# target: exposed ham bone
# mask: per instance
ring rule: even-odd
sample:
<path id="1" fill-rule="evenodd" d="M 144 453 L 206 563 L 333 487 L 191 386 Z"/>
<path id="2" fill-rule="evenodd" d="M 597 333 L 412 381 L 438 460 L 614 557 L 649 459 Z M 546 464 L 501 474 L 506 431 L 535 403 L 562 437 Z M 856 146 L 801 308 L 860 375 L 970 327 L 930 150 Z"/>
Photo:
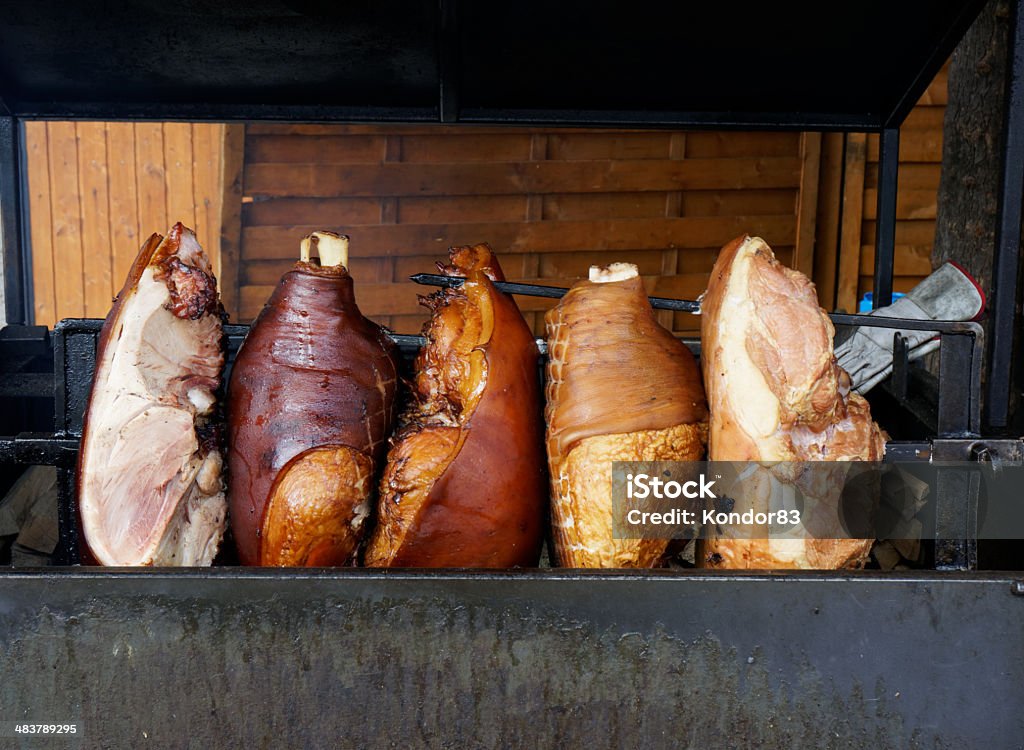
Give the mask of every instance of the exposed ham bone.
<path id="1" fill-rule="evenodd" d="M 222 476 L 223 459 L 217 436 L 216 394 L 224 364 L 221 311 L 211 267 L 193 232 L 178 222 L 165 238 L 154 234 L 143 246 L 100 334 L 94 383 L 85 419 L 78 475 L 80 520 L 88 550 L 100 565 L 209 566 L 216 554 L 225 529 L 227 509 Z"/>

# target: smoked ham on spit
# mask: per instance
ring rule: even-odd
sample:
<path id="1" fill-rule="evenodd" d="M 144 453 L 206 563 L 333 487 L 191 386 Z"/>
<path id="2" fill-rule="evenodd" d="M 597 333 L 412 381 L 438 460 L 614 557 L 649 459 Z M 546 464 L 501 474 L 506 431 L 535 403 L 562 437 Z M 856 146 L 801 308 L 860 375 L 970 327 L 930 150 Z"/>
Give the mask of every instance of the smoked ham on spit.
<path id="1" fill-rule="evenodd" d="M 234 364 L 228 391 L 229 454 L 231 523 L 241 562 L 247 565 L 282 566 L 335 566 L 354 562 L 375 491 L 375 480 L 396 415 L 397 350 L 383 329 L 361 315 L 355 302 L 352 279 L 346 269 L 348 238 L 319 231 L 303 240 L 301 260 L 281 280 L 251 329 Z M 315 248 L 320 260 L 311 257 Z"/>
<path id="2" fill-rule="evenodd" d="M 542 407 L 536 341 L 511 296 L 497 291 L 491 282 L 505 279 L 490 247 L 483 245 L 452 248 L 444 274 L 467 278 L 461 286 L 437 292 L 424 300 L 433 314 L 424 329 L 426 343 L 416 359 L 413 401 L 402 417 L 403 426 L 394 439 L 381 485 L 376 527 L 366 552 L 365 565 L 385 567 L 487 567 L 536 566 L 542 544 L 547 483 L 543 454 Z"/>
<path id="3" fill-rule="evenodd" d="M 101 331 L 93 386 L 86 413 L 78 467 L 79 514 L 88 554 L 101 565 L 210 565 L 225 531 L 227 510 L 222 475 L 219 416 L 216 396 L 224 364 L 221 309 L 210 264 L 192 231 L 177 223 L 164 238 L 153 234 L 141 249 Z"/>
<path id="4" fill-rule="evenodd" d="M 812 477 L 781 476 L 795 465 L 789 462 L 881 460 L 885 442 L 864 398 L 850 391 L 849 377 L 836 363 L 832 347 L 834 329 L 826 313 L 819 306 L 813 284 L 804 275 L 779 263 L 764 240 L 743 236 L 724 247 L 715 264 L 702 304 L 702 363 L 710 410 L 709 459 L 713 461 L 787 462 L 773 471 L 773 479 L 760 484 L 766 491 L 771 481 L 817 484 L 823 512 L 834 511 L 842 476 L 830 482 L 824 474 Z M 814 568 L 831 569 L 863 566 L 872 545 L 872 539 L 825 538 L 813 539 L 712 539 L 698 546 L 698 565 L 727 568 Z M 842 463 L 832 465 L 841 475 Z M 814 502 L 813 490 L 807 500 Z"/>
<path id="5" fill-rule="evenodd" d="M 590 280 L 577 283 L 546 316 L 549 351 L 546 412 L 548 461 L 551 478 L 552 518 L 557 563 L 564 567 L 650 567 L 661 563 L 669 541 L 658 539 L 613 539 L 612 461 L 697 461 L 703 458 L 708 414 L 699 370 L 691 352 L 656 321 L 635 264 L 616 263 L 606 268 L 591 267 Z"/>

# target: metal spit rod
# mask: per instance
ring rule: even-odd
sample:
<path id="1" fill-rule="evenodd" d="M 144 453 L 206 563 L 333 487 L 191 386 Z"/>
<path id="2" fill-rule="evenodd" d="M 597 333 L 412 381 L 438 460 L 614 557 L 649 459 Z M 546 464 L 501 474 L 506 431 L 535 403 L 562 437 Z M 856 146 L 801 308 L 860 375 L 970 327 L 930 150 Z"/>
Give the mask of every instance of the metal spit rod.
<path id="1" fill-rule="evenodd" d="M 934 331 L 955 334 L 974 334 L 979 330 L 977 324 L 972 322 L 936 320 L 924 320 L 838 313 L 828 313 L 834 324 L 863 326 L 911 330 Z M 560 298 L 566 294 L 568 289 L 562 287 L 506 282 L 493 282 L 495 287 L 500 291 L 512 294 L 537 297 Z M 448 288 L 455 288 L 464 284 L 465 278 L 438 274 L 419 273 L 409 276 L 410 280 L 418 284 Z M 700 315 L 700 301 L 685 300 L 657 297 L 648 297 L 653 308 L 687 312 Z"/>
<path id="2" fill-rule="evenodd" d="M 566 294 L 569 289 L 558 287 L 508 282 L 494 282 L 495 288 L 506 293 L 537 297 L 560 298 Z M 688 312 L 700 314 L 700 301 L 682 300 L 657 297 L 649 297 L 652 308 Z M 438 274 L 419 273 L 408 277 L 417 284 L 451 288 L 461 286 L 465 279 L 460 277 L 454 277 Z"/>

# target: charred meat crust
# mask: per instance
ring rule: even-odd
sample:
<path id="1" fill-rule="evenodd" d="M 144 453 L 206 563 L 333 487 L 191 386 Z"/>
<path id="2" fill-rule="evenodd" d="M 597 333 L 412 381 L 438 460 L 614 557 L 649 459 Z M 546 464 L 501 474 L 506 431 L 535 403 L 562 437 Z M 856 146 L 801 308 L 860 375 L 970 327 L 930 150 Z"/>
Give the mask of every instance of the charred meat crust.
<path id="1" fill-rule="evenodd" d="M 293 267 L 293 271 L 326 278 L 348 277 L 349 273 L 345 267 L 340 265 L 332 266 L 323 266 L 317 261 L 300 261 L 295 262 Z"/>
<path id="2" fill-rule="evenodd" d="M 176 257 L 172 256 L 160 262 L 155 278 L 164 281 L 170 294 L 170 300 L 166 307 L 177 317 L 196 321 L 205 315 L 219 313 L 219 304 L 215 280 L 213 276 L 196 267 L 184 263 Z"/>
<path id="3" fill-rule="evenodd" d="M 197 423 L 196 432 L 199 444 L 200 455 L 204 457 L 213 451 L 220 451 L 223 456 L 226 443 L 226 428 L 218 408 L 213 419 L 202 419 Z"/>
<path id="4" fill-rule="evenodd" d="M 538 354 L 533 337 L 512 298 L 497 291 L 490 281 L 504 279 L 499 265 L 488 245 L 451 248 L 449 265 L 438 265 L 442 272 L 467 278 L 462 286 L 438 292 L 420 300 L 433 313 L 422 331 L 427 340 L 416 359 L 412 401 L 401 416 L 402 427 L 393 439 L 381 485 L 377 524 L 366 552 L 366 565 L 405 567 L 503 567 L 537 565 L 542 539 L 546 481 L 542 451 L 541 391 L 536 373 Z"/>

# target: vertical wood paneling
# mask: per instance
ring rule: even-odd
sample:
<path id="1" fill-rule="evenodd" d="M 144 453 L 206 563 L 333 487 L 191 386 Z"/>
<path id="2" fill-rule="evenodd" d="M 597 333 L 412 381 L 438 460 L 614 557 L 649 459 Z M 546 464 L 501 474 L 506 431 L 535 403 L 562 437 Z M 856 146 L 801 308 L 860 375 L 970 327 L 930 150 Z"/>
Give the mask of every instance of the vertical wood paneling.
<path id="1" fill-rule="evenodd" d="M 941 171 L 943 126 L 948 75 L 948 64 L 937 76 L 901 127 L 899 160 L 900 164 L 897 201 L 894 291 L 907 292 L 931 271 L 930 254 L 934 241 L 938 182 Z M 866 137 L 864 174 L 857 226 L 852 218 L 843 222 L 844 244 L 850 255 L 859 254 L 859 261 L 854 265 L 848 256 L 839 271 L 838 287 L 843 289 L 847 303 L 872 290 L 878 170 L 878 136 L 873 134 Z M 860 241 L 860 250 L 852 250 L 853 241 Z"/>
<path id="2" fill-rule="evenodd" d="M 64 122 L 27 122 L 26 135 L 30 239 L 32 249 L 36 323 L 52 326 L 63 317 L 104 317 L 124 280 L 145 236 L 166 232 L 172 221 L 181 221 L 195 229 L 215 268 L 219 271 L 223 199 L 222 165 L 225 126 L 219 124 Z M 235 169 L 241 174 L 240 156 Z M 242 199 L 239 185 L 236 200 Z"/>
<path id="3" fill-rule="evenodd" d="M 146 236 L 153 232 L 164 233 L 168 227 L 167 194 L 163 125 L 159 123 L 135 123 L 135 156 L 137 175 L 138 212 L 141 225 Z"/>
<path id="4" fill-rule="evenodd" d="M 104 317 L 109 309 L 114 295 L 112 276 L 113 256 L 110 235 L 109 201 L 106 130 L 103 122 L 79 122 L 74 125 L 78 143 L 78 176 L 79 214 L 81 218 L 85 315 L 89 317 Z"/>
<path id="5" fill-rule="evenodd" d="M 109 183 L 109 203 L 110 239 L 113 256 L 113 280 L 115 293 L 119 290 L 143 241 L 143 231 L 148 236 L 154 231 L 163 231 L 153 227 L 140 228 L 135 147 L 135 126 L 131 123 L 112 123 L 107 123 L 107 168 Z"/>
<path id="6" fill-rule="evenodd" d="M 85 311 L 83 247 L 81 233 L 82 218 L 79 197 L 77 136 L 75 124 L 67 122 L 48 122 L 47 127 L 49 162 L 49 174 L 51 190 L 51 225 L 55 278 L 56 313 L 58 319 L 82 315 Z"/>
<path id="7" fill-rule="evenodd" d="M 817 212 L 814 247 L 814 272 L 813 279 L 816 285 L 820 303 L 826 310 L 834 310 L 836 303 L 836 290 L 842 190 L 844 135 L 840 133 L 827 133 L 822 136 Z"/>
<path id="8" fill-rule="evenodd" d="M 195 228 L 196 224 L 196 196 L 194 188 L 194 167 L 193 158 L 192 127 L 190 123 L 167 122 L 163 124 L 163 148 L 164 152 L 165 196 L 167 204 L 166 214 L 170 223 L 180 221 L 186 225 Z"/>
<path id="9" fill-rule="evenodd" d="M 223 197 L 220 172 L 221 154 L 225 126 L 221 124 L 197 124 L 191 124 L 192 154 L 192 176 L 194 203 L 194 223 L 193 227 L 205 249 L 209 252 L 211 243 L 219 244 L 221 208 Z M 214 253 L 211 258 L 218 281 L 222 276 L 222 259 L 219 253 Z"/>
<path id="10" fill-rule="evenodd" d="M 239 282 L 241 225 L 244 169 L 245 125 L 225 125 L 220 163 L 221 206 L 220 211 L 220 236 L 216 254 L 220 257 L 221 274 L 218 278 L 222 302 L 231 320 L 237 320 L 239 316 Z"/>
<path id="11" fill-rule="evenodd" d="M 802 133 L 800 142 L 801 168 L 800 186 L 797 199 L 797 234 L 794 255 L 794 266 L 808 276 L 813 276 L 814 248 L 815 230 L 817 214 L 817 193 L 819 185 L 819 174 L 821 155 L 821 133 Z"/>
<path id="12" fill-rule="evenodd" d="M 52 236 L 51 191 L 49 172 L 48 136 L 46 122 L 30 122 L 25 124 L 25 144 L 27 160 L 27 176 L 30 206 L 29 223 L 33 271 L 34 311 L 36 323 L 57 320 L 56 308 L 54 262 Z"/>
<path id="13" fill-rule="evenodd" d="M 844 174 L 843 209 L 839 264 L 839 273 L 836 297 L 837 308 L 849 312 L 857 312 L 857 273 L 859 268 L 861 239 L 861 219 L 863 211 L 864 195 L 863 189 L 866 155 L 866 136 L 862 132 L 847 135 Z"/>

